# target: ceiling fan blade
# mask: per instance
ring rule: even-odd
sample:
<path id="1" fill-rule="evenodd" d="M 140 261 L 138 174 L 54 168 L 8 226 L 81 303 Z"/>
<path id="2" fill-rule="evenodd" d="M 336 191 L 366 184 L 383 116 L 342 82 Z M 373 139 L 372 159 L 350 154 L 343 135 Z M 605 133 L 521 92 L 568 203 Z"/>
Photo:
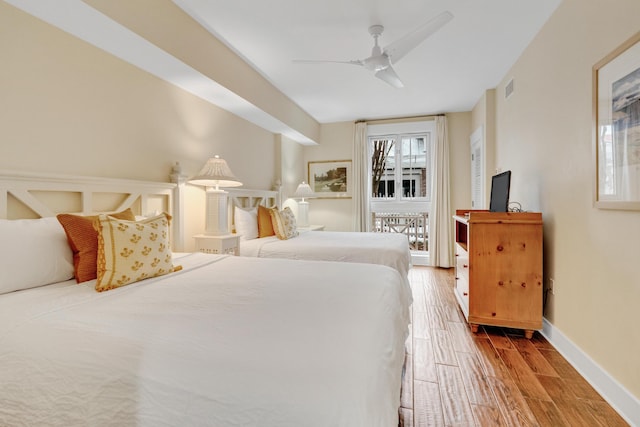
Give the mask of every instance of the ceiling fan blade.
<path id="1" fill-rule="evenodd" d="M 322 60 L 293 60 L 292 63 L 311 64 L 333 63 L 360 65 L 360 66 L 364 65 L 363 61 L 359 60 L 344 61 Z"/>
<path id="2" fill-rule="evenodd" d="M 396 63 L 409 52 L 451 20 L 454 16 L 450 12 L 445 11 L 404 36 L 384 48 L 384 51 L 393 63 Z"/>
<path id="3" fill-rule="evenodd" d="M 396 88 L 403 88 L 404 86 L 402 82 L 399 77 L 391 66 L 386 68 L 375 72 L 375 76 Z"/>

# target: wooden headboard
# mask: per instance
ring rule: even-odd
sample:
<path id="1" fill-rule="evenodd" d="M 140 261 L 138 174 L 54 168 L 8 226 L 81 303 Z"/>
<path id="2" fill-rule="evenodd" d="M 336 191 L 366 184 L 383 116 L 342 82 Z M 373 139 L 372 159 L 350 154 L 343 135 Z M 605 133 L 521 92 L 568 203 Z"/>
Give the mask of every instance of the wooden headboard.
<path id="1" fill-rule="evenodd" d="M 0 170 L 0 218 L 5 219 L 33 218 L 54 216 L 60 213 L 75 213 L 83 215 L 119 211 L 130 207 L 136 215 L 147 215 L 164 211 L 173 215 L 172 238 L 175 251 L 181 251 L 184 243 L 182 217 L 182 196 L 179 191 L 183 182 L 177 179 L 177 183 L 143 181 L 107 178 L 23 172 Z"/>

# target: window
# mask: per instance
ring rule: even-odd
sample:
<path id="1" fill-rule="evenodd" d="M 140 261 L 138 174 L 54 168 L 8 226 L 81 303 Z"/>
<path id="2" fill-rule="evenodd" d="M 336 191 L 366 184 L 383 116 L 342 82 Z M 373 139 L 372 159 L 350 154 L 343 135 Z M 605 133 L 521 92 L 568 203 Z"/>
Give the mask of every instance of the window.
<path id="1" fill-rule="evenodd" d="M 428 201 L 430 197 L 430 165 L 431 155 L 430 132 L 425 134 L 376 137 L 369 137 L 371 157 L 371 179 L 372 199 L 381 200 L 405 200 L 420 199 Z"/>
<path id="2" fill-rule="evenodd" d="M 428 261 L 428 214 L 430 206 L 432 178 L 432 139 L 435 134 L 435 125 L 433 121 L 424 121 L 374 125 L 368 127 L 370 160 L 369 169 L 370 197 L 369 202 L 373 230 L 379 232 L 404 233 L 408 238 L 414 265 L 426 265 Z"/>

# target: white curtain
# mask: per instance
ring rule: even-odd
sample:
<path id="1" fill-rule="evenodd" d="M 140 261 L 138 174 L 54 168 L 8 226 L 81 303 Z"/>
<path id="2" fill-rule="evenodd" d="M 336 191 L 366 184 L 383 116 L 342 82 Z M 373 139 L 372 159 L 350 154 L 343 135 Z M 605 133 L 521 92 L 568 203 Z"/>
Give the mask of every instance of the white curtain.
<path id="1" fill-rule="evenodd" d="M 353 160 L 353 207 L 354 211 L 353 220 L 353 231 L 370 231 L 370 213 L 368 195 L 368 169 L 367 124 L 364 122 L 356 122 L 355 129 L 352 158 Z"/>
<path id="2" fill-rule="evenodd" d="M 439 115 L 436 119 L 436 135 L 433 153 L 434 153 L 432 164 L 433 170 L 433 177 L 431 199 L 431 208 L 429 214 L 429 259 L 432 266 L 449 268 L 453 266 L 452 226 L 451 224 L 452 218 L 450 206 L 449 151 L 447 118 Z"/>

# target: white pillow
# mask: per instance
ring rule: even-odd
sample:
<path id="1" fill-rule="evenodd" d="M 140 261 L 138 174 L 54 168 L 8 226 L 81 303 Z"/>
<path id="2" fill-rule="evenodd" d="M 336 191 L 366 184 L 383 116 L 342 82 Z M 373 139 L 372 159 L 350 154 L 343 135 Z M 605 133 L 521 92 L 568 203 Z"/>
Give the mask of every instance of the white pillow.
<path id="1" fill-rule="evenodd" d="M 257 208 L 245 209 L 235 207 L 234 212 L 234 221 L 236 233 L 240 235 L 242 240 L 249 240 L 258 238 L 259 234 L 258 229 Z"/>
<path id="2" fill-rule="evenodd" d="M 49 284 L 68 280 L 74 277 L 73 256 L 63 228 L 55 216 L 38 219 L 8 220 L 0 219 L 0 294 Z"/>

